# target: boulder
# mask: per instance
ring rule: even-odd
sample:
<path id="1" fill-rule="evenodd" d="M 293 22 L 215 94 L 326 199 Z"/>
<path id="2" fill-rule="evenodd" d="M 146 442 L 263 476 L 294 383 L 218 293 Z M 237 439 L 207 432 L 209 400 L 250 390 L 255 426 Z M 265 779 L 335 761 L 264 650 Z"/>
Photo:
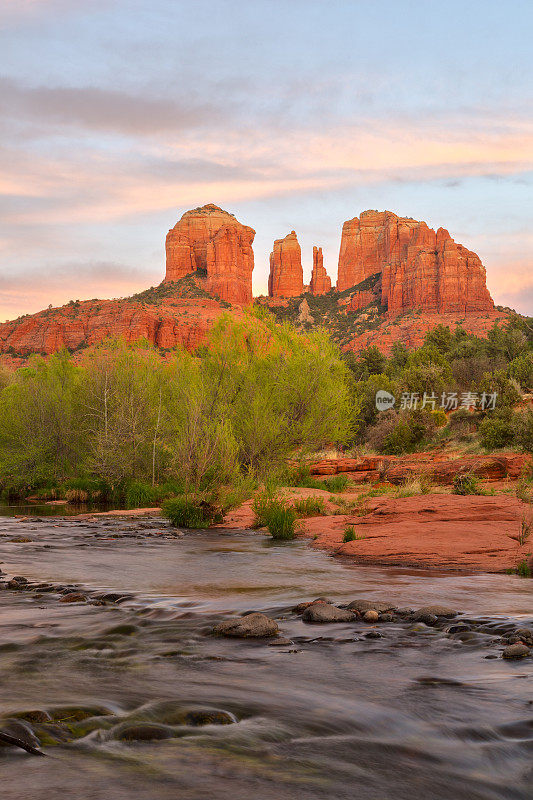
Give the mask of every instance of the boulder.
<path id="1" fill-rule="evenodd" d="M 348 609 L 357 611 L 362 614 L 365 614 L 368 610 L 373 610 L 377 612 L 386 612 L 392 610 L 396 607 L 391 603 L 386 601 L 373 600 L 357 599 L 349 603 Z"/>
<path id="2" fill-rule="evenodd" d="M 529 656 L 531 652 L 530 648 L 526 645 L 521 643 L 518 643 L 507 646 L 502 653 L 502 657 L 506 659 L 518 659 L 523 658 Z"/>
<path id="3" fill-rule="evenodd" d="M 216 626 L 213 630 L 215 634 L 223 636 L 242 638 L 259 638 L 275 636 L 280 632 L 276 622 L 264 614 L 257 612 L 253 612 L 240 617 L 223 621 Z"/>
<path id="4" fill-rule="evenodd" d="M 338 608 L 328 603 L 322 602 L 315 602 L 306 608 L 302 615 L 303 622 L 320 624 L 325 623 L 352 622 L 356 620 L 356 615 L 350 611 Z"/>

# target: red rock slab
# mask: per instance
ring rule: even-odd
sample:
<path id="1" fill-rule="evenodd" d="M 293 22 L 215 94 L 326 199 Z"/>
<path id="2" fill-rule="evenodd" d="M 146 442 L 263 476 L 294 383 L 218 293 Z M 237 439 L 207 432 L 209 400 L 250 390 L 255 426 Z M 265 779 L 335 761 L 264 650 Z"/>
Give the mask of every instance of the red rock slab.
<path id="1" fill-rule="evenodd" d="M 380 499 L 369 502 L 371 512 L 364 516 L 349 515 L 308 519 L 304 521 L 304 535 L 314 539 L 313 545 L 352 558 L 358 563 L 409 566 L 471 571 L 500 572 L 516 567 L 519 562 L 532 556 L 533 540 L 520 546 L 515 538 L 520 532 L 522 520 L 532 516 L 532 507 L 511 496 L 462 496 L 438 494 L 395 499 Z M 342 539 L 346 525 L 352 525 L 362 539 L 343 544 Z"/>

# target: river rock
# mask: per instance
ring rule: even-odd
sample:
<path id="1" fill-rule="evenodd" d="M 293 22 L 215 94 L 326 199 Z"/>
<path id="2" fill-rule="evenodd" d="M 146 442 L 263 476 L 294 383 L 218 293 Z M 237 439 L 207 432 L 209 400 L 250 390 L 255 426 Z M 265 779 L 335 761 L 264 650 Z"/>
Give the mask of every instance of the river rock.
<path id="1" fill-rule="evenodd" d="M 253 612 L 241 617 L 223 621 L 214 627 L 213 632 L 218 635 L 242 638 L 260 638 L 274 636 L 280 632 L 276 622 L 264 614 L 257 612 Z"/>
<path id="2" fill-rule="evenodd" d="M 328 603 L 322 602 L 315 602 L 306 608 L 302 616 L 303 621 L 309 623 L 324 623 L 347 622 L 351 622 L 355 621 L 355 615 L 350 611 L 338 608 Z"/>
<path id="3" fill-rule="evenodd" d="M 416 613 L 420 613 L 429 614 L 433 615 L 437 617 L 441 617 L 452 618 L 456 616 L 458 612 L 445 606 L 437 605 L 430 605 L 419 608 Z"/>
<path id="4" fill-rule="evenodd" d="M 111 732 L 112 737 L 121 741 L 150 741 L 168 739 L 174 737 L 174 732 L 171 727 L 152 723 L 139 723 L 135 724 L 125 723 L 115 727 Z"/>
<path id="5" fill-rule="evenodd" d="M 525 628 L 521 628 L 516 630 L 516 634 L 524 644 L 533 645 L 533 631 L 529 629 Z"/>
<path id="6" fill-rule="evenodd" d="M 83 593 L 79 592 L 69 592 L 60 598 L 59 602 L 63 603 L 86 602 L 86 597 Z"/>
<path id="7" fill-rule="evenodd" d="M 365 612 L 363 616 L 363 620 L 368 623 L 374 623 L 378 621 L 379 619 L 379 615 L 377 611 L 373 609 L 369 609 L 369 610 Z"/>
<path id="8" fill-rule="evenodd" d="M 518 643 L 507 646 L 502 653 L 502 657 L 506 659 L 518 659 L 526 657 L 531 654 L 531 650 L 527 645 Z"/>
<path id="9" fill-rule="evenodd" d="M 421 622 L 429 626 L 435 625 L 438 621 L 438 617 L 434 614 L 420 610 L 414 613 L 412 617 L 412 621 L 417 622 Z"/>
<path id="10" fill-rule="evenodd" d="M 198 709 L 186 712 L 184 720 L 185 724 L 198 727 L 209 725 L 227 725 L 237 723 L 236 717 L 227 711 L 215 709 Z"/>
<path id="11" fill-rule="evenodd" d="M 347 607 L 350 610 L 355 610 L 363 614 L 369 610 L 373 610 L 379 612 L 385 612 L 394 610 L 394 605 L 386 601 L 357 599 L 349 603 Z"/>

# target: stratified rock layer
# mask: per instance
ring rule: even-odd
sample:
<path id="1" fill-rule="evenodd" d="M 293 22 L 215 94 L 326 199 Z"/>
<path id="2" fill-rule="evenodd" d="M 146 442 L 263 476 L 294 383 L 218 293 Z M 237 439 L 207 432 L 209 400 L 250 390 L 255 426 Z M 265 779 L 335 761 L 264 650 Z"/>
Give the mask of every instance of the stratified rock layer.
<path id="1" fill-rule="evenodd" d="M 314 295 L 321 295 L 327 293 L 331 288 L 331 279 L 328 275 L 323 265 L 323 257 L 322 248 L 314 246 L 313 249 L 313 265 L 310 286 L 310 292 Z"/>
<path id="2" fill-rule="evenodd" d="M 272 252 L 270 256 L 270 271 L 268 287 L 270 297 L 285 298 L 298 296 L 303 293 L 303 272 L 301 260 L 301 249 L 297 239 L 296 233 L 293 231 L 282 239 L 275 240 Z"/>
<path id="3" fill-rule="evenodd" d="M 251 227 L 243 225 L 231 214 L 212 204 L 186 212 L 175 226 L 168 233 L 166 239 L 166 272 L 165 281 L 174 282 L 198 270 L 206 274 L 208 290 L 222 299 L 234 304 L 249 304 L 252 300 L 252 274 L 254 263 L 252 244 L 256 233 Z"/>
<path id="4" fill-rule="evenodd" d="M 365 211 L 360 216 L 344 223 L 342 233 L 337 288 L 341 291 L 358 284 L 377 273 L 382 273 L 382 304 L 387 306 L 389 316 L 399 315 L 411 308 L 419 307 L 428 312 L 464 312 L 493 310 L 494 305 L 486 286 L 485 270 L 478 256 L 453 240 L 445 229 L 441 228 L 436 232 L 425 223 L 409 218 L 401 218 L 391 212 Z"/>
<path id="5" fill-rule="evenodd" d="M 212 240 L 208 243 L 207 252 L 207 291 L 233 304 L 247 305 L 252 302 L 252 273 L 254 265 L 254 259 L 252 244 L 255 233 L 252 229 L 245 226 L 226 225 L 219 229 Z"/>

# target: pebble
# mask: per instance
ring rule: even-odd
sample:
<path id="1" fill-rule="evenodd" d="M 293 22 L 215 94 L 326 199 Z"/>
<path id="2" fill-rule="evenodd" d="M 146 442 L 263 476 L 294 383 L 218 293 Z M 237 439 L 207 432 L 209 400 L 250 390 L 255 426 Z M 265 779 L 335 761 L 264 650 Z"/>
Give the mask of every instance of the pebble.
<path id="1" fill-rule="evenodd" d="M 369 609 L 371 610 L 366 611 L 363 616 L 363 620 L 368 623 L 373 623 L 378 621 L 379 619 L 379 615 L 377 611 L 373 609 Z"/>

